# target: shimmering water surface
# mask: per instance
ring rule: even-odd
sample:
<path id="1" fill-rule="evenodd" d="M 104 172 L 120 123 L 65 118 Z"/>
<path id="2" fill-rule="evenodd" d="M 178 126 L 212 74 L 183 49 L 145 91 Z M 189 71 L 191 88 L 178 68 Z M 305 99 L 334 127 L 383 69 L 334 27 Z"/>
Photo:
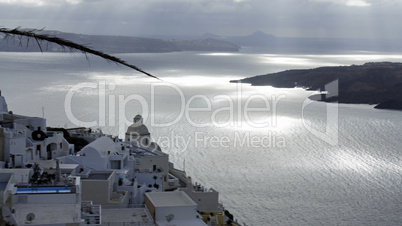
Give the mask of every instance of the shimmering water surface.
<path id="1" fill-rule="evenodd" d="M 0 53 L 0 88 L 8 103 L 9 109 L 18 114 L 46 117 L 49 126 L 76 127 L 92 121 L 105 132 L 122 136 L 128 123 L 138 113 L 142 114 L 154 140 L 158 142 L 178 168 L 183 168 L 197 181 L 220 192 L 220 200 L 235 216 L 239 221 L 252 225 L 402 225 L 402 138 L 402 115 L 400 111 L 376 110 L 368 105 L 327 104 L 309 101 L 307 97 L 313 93 L 298 89 L 278 89 L 270 87 L 255 87 L 230 83 L 229 80 L 290 69 L 342 65 L 360 64 L 371 61 L 400 61 L 402 56 L 379 53 L 346 53 L 342 55 L 288 55 L 255 53 L 251 50 L 246 49 L 239 53 L 213 53 L 189 52 L 154 54 L 123 54 L 118 56 L 161 78 L 161 81 L 145 77 L 129 69 L 91 57 L 89 63 L 81 54 L 53 53 Z M 78 92 L 70 93 L 75 88 Z"/>

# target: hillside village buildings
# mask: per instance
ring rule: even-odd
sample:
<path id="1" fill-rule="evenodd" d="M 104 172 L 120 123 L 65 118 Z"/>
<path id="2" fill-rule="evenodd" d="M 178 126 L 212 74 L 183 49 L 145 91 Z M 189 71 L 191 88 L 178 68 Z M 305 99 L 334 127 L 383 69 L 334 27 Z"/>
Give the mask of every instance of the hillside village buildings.
<path id="1" fill-rule="evenodd" d="M 152 142 L 150 134 L 140 115 L 135 116 L 132 125 L 128 127 L 124 141 L 105 135 L 101 131 L 84 128 L 67 129 L 70 136 L 85 139 L 90 143 L 78 151 L 65 138 L 62 131 L 47 131 L 46 119 L 15 114 L 8 109 L 5 99 L 0 93 L 0 225 L 100 225 L 119 224 L 150 225 L 236 225 L 218 203 L 219 193 L 212 189 L 207 190 L 200 185 L 194 184 L 185 172 L 174 168 L 173 164 L 169 162 L 169 157 L 157 144 Z"/>

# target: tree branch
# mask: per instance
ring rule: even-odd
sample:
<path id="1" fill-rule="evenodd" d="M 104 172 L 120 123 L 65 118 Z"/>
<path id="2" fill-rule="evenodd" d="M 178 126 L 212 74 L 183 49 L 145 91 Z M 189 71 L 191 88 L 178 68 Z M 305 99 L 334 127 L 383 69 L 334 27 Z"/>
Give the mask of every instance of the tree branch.
<path id="1" fill-rule="evenodd" d="M 102 52 L 100 51 L 94 50 L 85 46 L 75 43 L 71 41 L 44 34 L 40 34 L 34 33 L 42 30 L 31 29 L 33 30 L 22 30 L 18 28 L 12 29 L 0 28 L 0 33 L 3 33 L 7 36 L 4 38 L 13 37 L 18 37 L 20 41 L 20 46 L 22 42 L 22 37 L 26 37 L 28 41 L 27 42 L 27 46 L 30 39 L 34 39 L 38 45 L 41 51 L 43 52 L 41 45 L 42 41 L 44 41 L 57 44 L 63 48 L 63 49 L 67 48 L 71 51 L 78 51 L 82 53 L 87 57 L 87 54 L 90 54 L 98 56 L 109 61 L 124 65 L 135 70 L 140 72 L 150 77 L 155 78 L 159 80 L 159 78 L 141 69 L 134 65 L 128 63 L 121 59 Z"/>

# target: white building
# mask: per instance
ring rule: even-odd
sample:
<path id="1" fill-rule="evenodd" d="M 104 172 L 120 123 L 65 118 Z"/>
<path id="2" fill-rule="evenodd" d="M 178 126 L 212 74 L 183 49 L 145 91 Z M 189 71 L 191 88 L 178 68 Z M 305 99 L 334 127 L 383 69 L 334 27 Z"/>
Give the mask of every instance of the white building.
<path id="1" fill-rule="evenodd" d="M 102 225 L 131 225 L 136 226 L 134 225 L 145 226 L 154 226 L 153 220 L 146 208 L 127 208 L 123 209 L 102 209 Z"/>
<path id="2" fill-rule="evenodd" d="M 179 188 L 179 190 L 185 192 L 197 205 L 197 210 L 202 211 L 218 211 L 219 201 L 219 192 L 211 188 L 208 189 L 203 187 L 202 185 L 195 183 L 195 185 L 192 184 L 191 179 L 192 178 L 188 178 L 187 186 L 183 188 Z"/>
<path id="3" fill-rule="evenodd" d="M 145 185 L 152 190 L 172 190 L 180 186 L 179 180 L 173 176 L 169 174 L 169 158 L 168 154 L 161 152 L 156 144 L 148 141 L 138 142 L 124 142 L 104 136 L 97 139 L 86 146 L 79 152 L 75 155 L 64 156 L 59 158 L 63 163 L 79 164 L 80 172 L 88 170 L 103 170 L 110 171 L 115 170 L 119 177 L 122 176 L 124 181 L 128 181 L 135 182 L 141 186 Z M 127 134 L 132 133 L 135 129 L 137 132 L 146 131 L 138 137 L 150 139 L 150 135 L 146 126 L 142 124 L 142 117 L 137 115 L 134 120 L 134 126 L 130 126 L 127 130 Z M 140 131 L 136 129 L 141 128 Z M 145 146 L 146 143 L 150 145 Z"/>
<path id="4" fill-rule="evenodd" d="M 197 212 L 197 205 L 185 192 L 179 191 L 174 192 L 151 192 L 145 194 L 145 203 L 150 213 L 153 218 L 156 225 L 159 226 L 169 225 L 184 226 L 192 225 L 193 226 L 202 226 L 206 225 L 201 219 L 200 215 Z"/>
<path id="5" fill-rule="evenodd" d="M 90 143 L 84 147 L 81 151 L 77 153 L 79 155 L 71 155 L 60 158 L 63 162 L 68 163 L 74 163 L 78 164 L 82 167 L 97 170 L 121 170 L 130 168 L 134 168 L 134 158 L 129 154 L 129 150 L 124 143 L 118 142 L 120 143 L 115 142 L 109 137 L 103 136 Z"/>
<path id="6" fill-rule="evenodd" d="M 21 182 L 19 176 L 29 174 L 30 169 L 25 169 L 19 172 L 9 169 L 3 169 L 0 173 L 0 187 L 1 203 L 3 220 L 10 224 L 19 225 L 68 225 L 66 224 L 79 225 L 81 222 L 81 187 L 80 178 L 71 176 L 60 182 L 53 185 L 37 186 L 33 186 L 25 181 Z"/>
<path id="7" fill-rule="evenodd" d="M 115 171 L 91 171 L 85 176 L 81 176 L 82 188 L 82 200 L 87 201 L 91 201 L 97 205 L 102 205 L 102 207 L 108 206 L 124 208 L 128 206 L 130 197 L 129 191 L 118 190 L 118 183 L 117 176 Z"/>
<path id="8" fill-rule="evenodd" d="M 46 131 L 46 119 L 42 118 L 19 115 L 8 112 L 8 108 L 6 103 L 4 97 L 0 96 L 0 168 L 20 168 L 25 166 L 28 161 L 33 160 L 51 159 L 73 153 L 74 151 L 74 146 L 69 144 L 64 138 L 62 132 L 56 132 Z"/>

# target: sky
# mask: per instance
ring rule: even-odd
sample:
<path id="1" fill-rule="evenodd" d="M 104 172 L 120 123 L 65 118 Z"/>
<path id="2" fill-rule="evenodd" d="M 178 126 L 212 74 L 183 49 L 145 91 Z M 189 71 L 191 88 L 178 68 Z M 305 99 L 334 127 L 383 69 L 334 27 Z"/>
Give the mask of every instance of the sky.
<path id="1" fill-rule="evenodd" d="M 397 39 L 402 37 L 402 0 L 140 0 L 0 0 L 0 27 L 13 28 L 17 27 L 55 30 L 85 34 L 124 35 L 133 36 L 162 35 L 189 35 L 200 36 L 207 32 L 225 36 L 239 36 L 248 35 L 256 31 L 260 31 L 280 37 L 361 38 L 388 38 Z"/>

